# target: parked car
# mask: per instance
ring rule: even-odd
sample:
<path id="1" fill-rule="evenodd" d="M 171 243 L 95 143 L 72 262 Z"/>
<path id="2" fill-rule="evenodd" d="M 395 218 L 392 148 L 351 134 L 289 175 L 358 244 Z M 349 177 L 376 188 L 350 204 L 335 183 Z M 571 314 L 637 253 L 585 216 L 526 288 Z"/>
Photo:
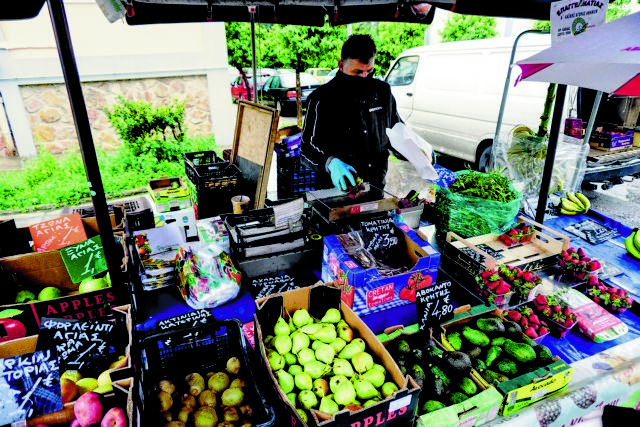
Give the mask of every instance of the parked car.
<path id="1" fill-rule="evenodd" d="M 234 102 L 241 100 L 251 100 L 254 88 L 252 70 L 246 69 L 245 71 L 251 92 L 251 97 L 242 78 L 239 74 L 231 84 L 231 94 Z M 258 90 L 262 87 L 268 78 L 276 73 L 276 70 L 270 69 L 257 69 L 258 83 Z"/>
<path id="2" fill-rule="evenodd" d="M 314 76 L 318 78 L 321 82 L 325 82 L 331 79 L 327 76 L 333 71 L 329 68 L 310 68 L 305 71 L 305 72 Z"/>
<path id="3" fill-rule="evenodd" d="M 262 103 L 280 110 L 281 115 L 285 116 L 289 115 L 294 116 L 296 113 L 296 75 L 294 71 L 290 71 L 280 70 L 277 75 L 269 77 L 262 88 L 258 90 L 259 97 Z M 314 76 L 304 72 L 300 73 L 301 97 L 303 110 L 307 105 L 307 97 L 318 87 L 323 84 Z"/>

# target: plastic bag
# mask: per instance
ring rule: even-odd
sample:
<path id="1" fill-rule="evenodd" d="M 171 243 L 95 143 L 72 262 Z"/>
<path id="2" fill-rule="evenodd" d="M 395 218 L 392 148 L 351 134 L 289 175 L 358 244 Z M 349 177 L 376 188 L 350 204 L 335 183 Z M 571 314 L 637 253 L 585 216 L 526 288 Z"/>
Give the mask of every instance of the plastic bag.
<path id="1" fill-rule="evenodd" d="M 499 138 L 494 147 L 494 159 L 496 167 L 506 169 L 508 177 L 512 180 L 514 187 L 523 194 L 525 200 L 539 194 L 547 152 L 548 138 L 542 138 L 517 131 L 527 128 L 518 125 L 516 128 L 503 137 Z M 579 191 L 586 168 L 586 157 L 589 147 L 580 140 L 566 135 L 560 135 L 557 148 L 549 193 Z"/>
<path id="2" fill-rule="evenodd" d="M 437 187 L 436 207 L 439 213 L 437 220 L 438 229 L 442 232 L 452 231 L 464 238 L 492 233 L 501 234 L 508 231 L 512 226 L 520 208 L 522 196 L 518 191 L 511 187 L 516 195 L 515 199 L 509 202 L 501 202 L 452 192 L 447 188 Z M 469 173 L 469 171 L 460 171 L 459 176 Z"/>
<path id="3" fill-rule="evenodd" d="M 437 179 L 438 175 L 432 164 L 433 154 L 433 149 L 431 145 L 409 128 L 403 122 L 398 122 L 391 129 L 387 128 L 386 132 L 389 138 L 392 147 L 405 157 L 414 167 L 419 176 L 426 180 L 433 181 Z"/>
<path id="4" fill-rule="evenodd" d="M 176 265 L 179 281 L 179 286 L 182 296 L 190 307 L 196 309 L 216 307 L 236 298 L 240 290 L 240 282 L 241 274 L 234 266 L 227 253 L 218 249 L 215 245 L 199 245 L 195 244 L 186 248 L 182 246 L 178 251 Z"/>

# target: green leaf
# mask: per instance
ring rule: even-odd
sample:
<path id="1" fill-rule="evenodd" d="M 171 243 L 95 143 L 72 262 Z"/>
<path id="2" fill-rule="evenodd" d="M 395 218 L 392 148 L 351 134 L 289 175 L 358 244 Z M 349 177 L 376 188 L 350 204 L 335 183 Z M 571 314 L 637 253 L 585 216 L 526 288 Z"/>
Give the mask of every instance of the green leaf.
<path id="1" fill-rule="evenodd" d="M 15 309 L 7 309 L 0 311 L 0 319 L 9 318 L 19 315 L 23 313 L 23 310 Z"/>

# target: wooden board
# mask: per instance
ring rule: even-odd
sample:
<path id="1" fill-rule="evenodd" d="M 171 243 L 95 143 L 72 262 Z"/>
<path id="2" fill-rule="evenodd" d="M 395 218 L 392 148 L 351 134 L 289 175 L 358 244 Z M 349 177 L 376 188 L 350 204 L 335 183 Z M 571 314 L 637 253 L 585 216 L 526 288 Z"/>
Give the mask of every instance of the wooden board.
<path id="1" fill-rule="evenodd" d="M 251 198 L 250 206 L 254 209 L 264 208 L 268 180 L 279 119 L 279 114 L 277 110 L 247 101 L 239 101 L 234 141 L 230 162 L 238 166 L 247 182 L 246 191 L 251 194 L 245 194 Z"/>

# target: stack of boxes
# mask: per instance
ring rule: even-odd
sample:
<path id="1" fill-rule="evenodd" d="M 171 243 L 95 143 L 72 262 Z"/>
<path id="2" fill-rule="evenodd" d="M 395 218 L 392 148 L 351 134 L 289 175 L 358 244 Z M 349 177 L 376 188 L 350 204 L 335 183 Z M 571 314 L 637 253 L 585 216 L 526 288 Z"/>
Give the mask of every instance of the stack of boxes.
<path id="1" fill-rule="evenodd" d="M 300 154 L 300 149 L 302 133 L 295 133 L 284 137 L 274 148 L 277 155 L 277 177 L 278 199 L 284 199 L 298 197 L 305 192 L 315 190 L 315 171 L 302 164 Z M 288 132 L 293 133 L 293 131 Z"/>

